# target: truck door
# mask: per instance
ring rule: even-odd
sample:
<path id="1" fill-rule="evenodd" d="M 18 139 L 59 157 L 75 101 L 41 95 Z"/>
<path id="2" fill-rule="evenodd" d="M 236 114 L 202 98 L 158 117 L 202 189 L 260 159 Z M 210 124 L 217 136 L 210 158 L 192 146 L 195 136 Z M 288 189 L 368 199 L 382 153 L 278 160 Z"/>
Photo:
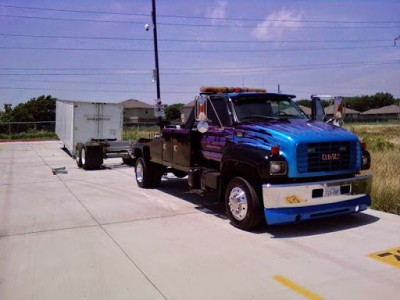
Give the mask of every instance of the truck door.
<path id="1" fill-rule="evenodd" d="M 209 130 L 202 135 L 201 143 L 202 149 L 202 154 L 205 159 L 220 162 L 222 158 L 223 153 L 226 147 L 228 142 L 232 139 L 233 129 L 232 124 L 232 118 L 227 105 L 228 99 L 227 97 L 216 96 L 218 97 L 210 97 L 210 101 L 207 106 L 207 117 L 210 123 Z"/>

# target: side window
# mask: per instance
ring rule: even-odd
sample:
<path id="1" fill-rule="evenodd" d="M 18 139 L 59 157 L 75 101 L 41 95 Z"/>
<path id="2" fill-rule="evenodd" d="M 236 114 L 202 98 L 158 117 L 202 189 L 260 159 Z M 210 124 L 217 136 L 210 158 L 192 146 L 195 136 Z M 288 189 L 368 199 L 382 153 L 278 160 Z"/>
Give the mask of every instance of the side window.
<path id="1" fill-rule="evenodd" d="M 212 97 L 211 100 L 213 105 L 209 103 L 207 107 L 207 111 L 208 113 L 207 118 L 211 121 L 211 125 L 216 126 L 220 126 L 220 124 L 213 108 L 214 105 L 214 107 L 223 126 L 231 126 L 232 124 L 231 117 L 229 113 L 227 104 L 224 98 L 218 97 Z"/>

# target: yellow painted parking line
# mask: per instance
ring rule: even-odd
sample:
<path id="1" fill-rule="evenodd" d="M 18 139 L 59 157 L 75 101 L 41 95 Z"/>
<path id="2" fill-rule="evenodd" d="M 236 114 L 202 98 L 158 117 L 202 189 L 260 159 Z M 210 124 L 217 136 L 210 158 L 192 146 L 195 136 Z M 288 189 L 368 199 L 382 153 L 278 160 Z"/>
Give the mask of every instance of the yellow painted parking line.
<path id="1" fill-rule="evenodd" d="M 309 299 L 314 300 L 321 300 L 325 299 L 315 294 L 310 291 L 299 285 L 280 275 L 277 275 L 273 277 L 273 278 L 282 284 L 286 286 L 296 292 L 300 294 Z"/>
<path id="2" fill-rule="evenodd" d="M 373 258 L 379 261 L 386 263 L 395 267 L 400 268 L 400 247 L 396 247 L 398 248 L 394 248 L 366 255 L 369 256 L 367 257 Z"/>

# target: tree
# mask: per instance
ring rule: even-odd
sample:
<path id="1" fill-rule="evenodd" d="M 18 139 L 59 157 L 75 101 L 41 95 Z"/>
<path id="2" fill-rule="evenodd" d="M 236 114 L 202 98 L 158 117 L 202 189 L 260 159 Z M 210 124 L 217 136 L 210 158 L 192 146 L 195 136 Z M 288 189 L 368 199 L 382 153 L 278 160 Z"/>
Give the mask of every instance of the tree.
<path id="1" fill-rule="evenodd" d="M 43 95 L 39 97 L 31 99 L 25 103 L 21 103 L 17 105 L 13 110 L 11 106 L 12 105 L 4 104 L 4 112 L 0 114 L 1 120 L 7 122 L 23 122 L 46 121 L 55 121 L 55 108 L 56 98 L 54 98 L 50 95 L 47 96 Z"/>
<path id="2" fill-rule="evenodd" d="M 179 103 L 175 104 L 169 105 L 165 105 L 165 115 L 167 120 L 179 120 L 181 116 L 181 111 L 184 105 L 185 104 Z"/>
<path id="3" fill-rule="evenodd" d="M 372 109 L 381 107 L 391 105 L 396 103 L 394 97 L 389 93 L 376 93 L 375 95 L 369 96 L 346 97 L 344 99 L 346 107 L 362 112 Z"/>
<path id="4" fill-rule="evenodd" d="M 295 102 L 297 103 L 295 104 L 300 105 L 311 108 L 311 100 L 306 99 L 302 99 Z M 322 100 L 321 102 L 323 106 L 323 107 L 327 107 L 327 106 L 331 105 L 330 101 Z"/>
<path id="5" fill-rule="evenodd" d="M 311 105 L 311 100 L 305 99 L 300 99 L 302 100 L 297 100 L 296 103 L 297 105 L 301 105 L 307 107 L 309 107 L 310 109 Z"/>

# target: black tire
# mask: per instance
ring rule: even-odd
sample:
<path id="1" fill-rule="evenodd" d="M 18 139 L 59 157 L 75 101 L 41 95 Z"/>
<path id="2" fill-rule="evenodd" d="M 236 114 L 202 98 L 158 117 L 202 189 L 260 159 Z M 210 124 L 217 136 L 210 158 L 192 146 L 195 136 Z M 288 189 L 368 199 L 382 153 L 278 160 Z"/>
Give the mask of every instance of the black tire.
<path id="1" fill-rule="evenodd" d="M 88 146 L 82 145 L 81 154 L 82 167 L 86 170 L 91 169 L 99 169 L 103 162 L 102 152 L 102 148 L 98 146 Z"/>
<path id="2" fill-rule="evenodd" d="M 150 162 L 145 160 L 143 157 L 139 157 L 136 161 L 135 168 L 135 175 L 136 181 L 139 187 L 143 188 L 147 188 L 153 186 L 153 180 L 154 182 L 153 174 L 153 170 L 152 170 Z"/>
<path id="3" fill-rule="evenodd" d="M 75 158 L 78 168 L 82 168 L 81 152 L 82 146 L 81 144 L 78 144 L 76 148 L 75 154 Z"/>
<path id="4" fill-rule="evenodd" d="M 234 177 L 229 183 L 226 189 L 225 196 L 225 202 L 226 212 L 232 224 L 237 227 L 244 230 L 250 230 L 258 226 L 263 219 L 263 212 L 260 199 L 254 188 L 248 181 L 241 177 Z"/>
<path id="5" fill-rule="evenodd" d="M 86 146 L 82 146 L 81 149 L 80 153 L 81 161 L 83 169 L 85 169 L 86 170 L 91 168 L 90 161 L 90 156 L 88 156 L 88 152 Z"/>

